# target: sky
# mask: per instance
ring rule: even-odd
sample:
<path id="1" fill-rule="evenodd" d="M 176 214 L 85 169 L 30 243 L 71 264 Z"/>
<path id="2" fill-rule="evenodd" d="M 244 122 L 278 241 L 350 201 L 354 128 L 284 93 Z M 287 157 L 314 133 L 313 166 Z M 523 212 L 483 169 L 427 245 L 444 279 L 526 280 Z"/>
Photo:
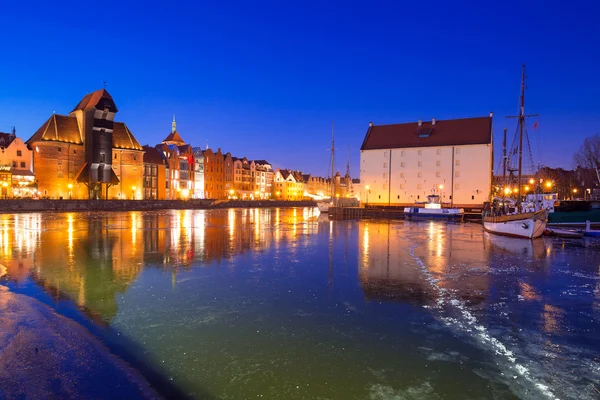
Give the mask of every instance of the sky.
<path id="1" fill-rule="evenodd" d="M 573 155 L 585 137 L 600 133 L 600 26 L 597 22 L 600 3 L 592 1 L 378 1 L 198 1 L 140 2 L 126 1 L 98 3 L 37 1 L 6 1 L 1 7 L 0 132 L 16 126 L 18 136 L 27 139 L 54 113 L 67 115 L 85 94 L 106 86 L 119 108 L 116 120 L 125 122 L 141 144 L 157 144 L 170 133 L 172 114 L 176 115 L 178 131 L 189 144 L 232 152 L 233 156 L 268 160 L 276 167 L 296 169 L 319 175 L 328 176 L 332 121 L 335 121 L 336 170 L 343 172 L 349 155 L 351 175 L 359 176 L 360 147 L 370 121 L 383 124 L 482 116 L 494 112 L 495 149 L 498 158 L 504 128 L 513 134 L 516 122 L 504 117 L 518 113 L 521 65 L 527 63 L 526 113 L 538 113 L 539 129 L 530 129 L 535 120 L 529 121 L 534 163 L 554 167 L 573 168 Z"/>

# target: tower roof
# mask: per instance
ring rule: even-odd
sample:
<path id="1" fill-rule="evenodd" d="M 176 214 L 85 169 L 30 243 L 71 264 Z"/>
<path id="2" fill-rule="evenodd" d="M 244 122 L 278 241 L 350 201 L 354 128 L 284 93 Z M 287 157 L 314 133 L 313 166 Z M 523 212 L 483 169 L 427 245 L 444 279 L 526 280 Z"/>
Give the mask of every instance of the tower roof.
<path id="1" fill-rule="evenodd" d="M 111 95 L 109 94 L 107 90 L 103 88 L 98 90 L 91 93 L 86 94 L 78 104 L 72 111 L 73 112 L 79 110 L 87 110 L 93 108 L 99 109 L 103 109 L 108 107 L 113 112 L 118 112 L 118 110 Z"/>

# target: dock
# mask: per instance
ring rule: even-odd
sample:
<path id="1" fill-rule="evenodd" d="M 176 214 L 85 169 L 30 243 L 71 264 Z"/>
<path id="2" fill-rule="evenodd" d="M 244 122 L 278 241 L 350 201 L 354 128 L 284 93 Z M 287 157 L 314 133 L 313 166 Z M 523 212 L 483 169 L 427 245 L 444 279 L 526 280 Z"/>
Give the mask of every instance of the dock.
<path id="1" fill-rule="evenodd" d="M 376 219 L 404 219 L 404 206 L 370 206 L 366 207 L 329 207 L 329 218 L 336 220 Z M 473 208 L 469 209 L 465 209 L 464 221 L 477 222 L 481 222 L 481 209 Z"/>

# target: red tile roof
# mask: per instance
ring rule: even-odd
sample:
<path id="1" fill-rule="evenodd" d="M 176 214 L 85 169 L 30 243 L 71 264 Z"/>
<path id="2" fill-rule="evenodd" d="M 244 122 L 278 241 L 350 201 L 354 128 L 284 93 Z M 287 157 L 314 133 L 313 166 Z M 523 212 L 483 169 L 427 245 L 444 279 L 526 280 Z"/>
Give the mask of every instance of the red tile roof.
<path id="1" fill-rule="evenodd" d="M 105 89 L 101 89 L 94 92 L 87 94 L 83 98 L 73 110 L 73 111 L 80 110 L 86 110 L 92 108 L 97 107 L 99 103 L 103 100 L 109 100 L 114 106 L 114 101 L 111 95 Z M 115 106 L 115 112 L 117 112 L 116 105 Z"/>
<path id="2" fill-rule="evenodd" d="M 51 141 L 78 144 L 82 144 L 83 142 L 79 129 L 77 118 L 54 114 L 27 140 L 28 144 L 38 141 Z"/>
<path id="3" fill-rule="evenodd" d="M 142 147 L 145 152 L 143 157 L 143 161 L 144 163 L 153 164 L 165 164 L 165 160 L 163 156 L 163 153 L 161 152 L 157 149 L 156 148 L 146 145 Z"/>
<path id="4" fill-rule="evenodd" d="M 476 144 L 490 144 L 492 139 L 492 116 L 436 121 L 434 126 L 431 121 L 424 122 L 419 127 L 417 122 L 411 123 L 384 125 L 374 125 L 369 127 L 362 145 L 361 150 L 439 146 L 465 145 Z"/>
<path id="5" fill-rule="evenodd" d="M 142 146 L 138 142 L 128 128 L 123 122 L 114 122 L 112 136 L 113 148 L 125 149 L 134 150 L 143 150 Z"/>
<path id="6" fill-rule="evenodd" d="M 185 144 L 185 142 L 177 131 L 173 132 L 171 132 L 163 141 L 163 143 L 173 143 L 177 145 L 181 145 Z"/>

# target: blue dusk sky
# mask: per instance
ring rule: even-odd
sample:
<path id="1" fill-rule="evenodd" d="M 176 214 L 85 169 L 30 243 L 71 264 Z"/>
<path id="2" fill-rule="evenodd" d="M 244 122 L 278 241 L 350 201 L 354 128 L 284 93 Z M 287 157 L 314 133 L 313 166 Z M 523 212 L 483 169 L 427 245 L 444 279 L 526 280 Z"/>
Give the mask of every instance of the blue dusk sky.
<path id="1" fill-rule="evenodd" d="M 600 53 L 599 2 L 559 1 L 433 1 L 269 1 L 64 2 L 59 1 L 4 1 L 1 7 L 0 132 L 16 125 L 18 135 L 27 140 L 53 112 L 66 115 L 86 93 L 102 88 L 104 80 L 119 109 L 116 120 L 125 121 L 141 144 L 158 144 L 170 131 L 172 114 L 176 115 L 179 133 L 191 145 L 224 149 L 235 156 L 269 160 L 276 167 L 291 168 L 327 176 L 332 119 L 335 123 L 337 158 L 336 169 L 343 171 L 350 147 L 352 175 L 358 175 L 359 149 L 370 120 L 378 124 L 483 116 L 493 110 L 496 154 L 500 153 L 503 128 L 515 129 L 515 121 L 503 117 L 517 114 L 521 66 L 524 61 L 528 69 L 527 113 L 540 113 L 538 130 L 530 130 L 535 163 L 564 168 L 573 168 L 572 156 L 586 136 L 600 133 Z"/>

